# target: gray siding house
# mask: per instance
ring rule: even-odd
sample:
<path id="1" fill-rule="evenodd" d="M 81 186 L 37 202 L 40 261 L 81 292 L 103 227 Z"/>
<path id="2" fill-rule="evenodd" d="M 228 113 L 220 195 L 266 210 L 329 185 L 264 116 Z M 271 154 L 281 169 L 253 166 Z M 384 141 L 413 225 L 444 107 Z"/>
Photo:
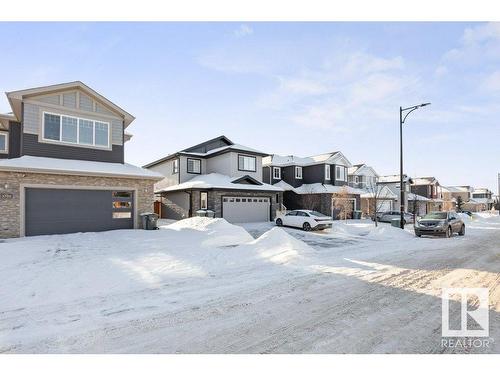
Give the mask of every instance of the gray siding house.
<path id="1" fill-rule="evenodd" d="M 136 228 L 140 227 L 140 213 L 151 211 L 154 198 L 152 184 L 162 178 L 159 174 L 124 163 L 124 145 L 132 136 L 124 131 L 135 118 L 129 113 L 81 82 L 73 82 L 10 92 L 6 94 L 12 110 L 9 114 L 0 115 L 0 214 L 0 238 L 35 235 Z"/>
<path id="2" fill-rule="evenodd" d="M 181 219 L 198 215 L 212 215 L 223 218 L 231 222 L 244 222 L 267 221 L 273 220 L 282 203 L 282 189 L 262 182 L 262 159 L 266 154 L 251 148 L 234 143 L 225 136 L 220 136 L 177 152 L 145 165 L 144 168 L 163 174 L 163 179 L 155 184 L 155 193 L 157 197 L 156 211 L 162 218 L 175 219 Z"/>
<path id="3" fill-rule="evenodd" d="M 271 155 L 263 159 L 263 181 L 284 189 L 283 202 L 286 209 L 313 209 L 328 215 L 337 216 L 333 204 L 333 198 L 341 193 L 346 192 L 352 203 L 352 209 L 355 211 L 360 209 L 360 195 L 363 191 L 348 186 L 348 170 L 352 165 L 342 152 L 338 151 L 307 157 Z"/>

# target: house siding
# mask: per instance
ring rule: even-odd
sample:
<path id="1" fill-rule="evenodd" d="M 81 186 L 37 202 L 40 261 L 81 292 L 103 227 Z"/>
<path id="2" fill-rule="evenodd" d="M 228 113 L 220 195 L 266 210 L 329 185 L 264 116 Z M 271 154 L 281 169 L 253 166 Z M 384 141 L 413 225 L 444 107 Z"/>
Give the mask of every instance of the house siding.
<path id="1" fill-rule="evenodd" d="M 332 180 L 325 180 L 325 164 L 319 164 L 303 167 L 303 177 L 302 184 L 322 183 L 326 183 L 330 184 Z"/>

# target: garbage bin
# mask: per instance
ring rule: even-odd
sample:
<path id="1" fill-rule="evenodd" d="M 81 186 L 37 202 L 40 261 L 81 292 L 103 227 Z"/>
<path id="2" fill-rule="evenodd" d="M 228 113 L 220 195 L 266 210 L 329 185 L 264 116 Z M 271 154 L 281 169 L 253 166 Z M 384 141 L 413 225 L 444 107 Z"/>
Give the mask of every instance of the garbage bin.
<path id="1" fill-rule="evenodd" d="M 158 229 L 157 225 L 158 215 L 154 213 L 143 213 L 142 215 L 141 213 L 142 226 L 144 230 L 153 230 Z"/>
<path id="2" fill-rule="evenodd" d="M 400 218 L 395 218 L 391 220 L 391 226 L 394 227 L 400 228 Z"/>
<path id="3" fill-rule="evenodd" d="M 197 210 L 196 212 L 196 216 L 199 217 L 206 217 L 207 215 L 207 210 L 201 209 L 203 210 Z"/>
<path id="4" fill-rule="evenodd" d="M 353 219 L 361 219 L 362 215 L 362 211 L 356 210 L 357 211 L 353 211 Z"/>
<path id="5" fill-rule="evenodd" d="M 206 210 L 206 216 L 210 218 L 214 218 L 215 216 L 215 212 L 211 210 Z"/>

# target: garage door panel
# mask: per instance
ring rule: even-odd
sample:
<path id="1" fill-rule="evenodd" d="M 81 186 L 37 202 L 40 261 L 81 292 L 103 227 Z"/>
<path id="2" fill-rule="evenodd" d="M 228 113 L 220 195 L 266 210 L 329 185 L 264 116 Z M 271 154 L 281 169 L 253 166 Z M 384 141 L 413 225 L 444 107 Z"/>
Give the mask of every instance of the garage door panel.
<path id="1" fill-rule="evenodd" d="M 232 223 L 253 222 L 258 222 L 269 221 L 270 207 L 270 198 L 256 197 L 239 197 L 236 196 L 232 197 L 223 197 L 223 218 Z"/>
<path id="2" fill-rule="evenodd" d="M 25 234 L 28 236 L 48 234 L 57 234 L 118 229 L 126 229 L 133 228 L 133 213 L 130 218 L 120 219 L 113 219 L 113 212 L 126 211 L 113 209 L 112 191 L 96 190 L 51 189 L 27 188 L 25 192 Z M 127 211 L 133 212 L 133 207 Z"/>

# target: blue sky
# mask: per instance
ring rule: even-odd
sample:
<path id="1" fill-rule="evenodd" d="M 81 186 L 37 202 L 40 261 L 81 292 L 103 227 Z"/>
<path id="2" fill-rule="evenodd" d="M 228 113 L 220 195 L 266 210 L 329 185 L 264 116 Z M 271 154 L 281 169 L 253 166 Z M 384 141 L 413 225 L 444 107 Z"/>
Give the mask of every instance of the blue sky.
<path id="1" fill-rule="evenodd" d="M 4 55 L 0 62 L 1 73 L 0 90 L 7 91 L 74 80 L 83 81 L 137 117 L 128 130 L 135 136 L 126 146 L 126 161 L 140 165 L 222 133 L 236 142 L 271 153 L 304 156 L 340 149 L 353 163 L 365 162 L 381 174 L 392 174 L 398 172 L 398 107 L 432 101 L 431 106 L 412 113 L 405 126 L 405 171 L 413 176 L 436 176 L 443 185 L 466 184 L 497 190 L 496 177 L 500 169 L 500 24 L 460 23 L 235 23 L 0 23 L 0 36 Z M 0 103 L 0 112 L 10 111 L 5 97 Z"/>

